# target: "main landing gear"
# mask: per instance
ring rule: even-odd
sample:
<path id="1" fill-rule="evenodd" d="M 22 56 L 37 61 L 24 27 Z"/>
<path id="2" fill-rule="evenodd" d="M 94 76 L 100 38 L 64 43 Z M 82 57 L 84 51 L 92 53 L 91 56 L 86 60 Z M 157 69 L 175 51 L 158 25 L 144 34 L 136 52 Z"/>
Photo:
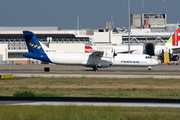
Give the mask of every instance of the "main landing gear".
<path id="1" fill-rule="evenodd" d="M 93 69 L 94 71 L 98 71 L 98 66 L 94 66 Z"/>

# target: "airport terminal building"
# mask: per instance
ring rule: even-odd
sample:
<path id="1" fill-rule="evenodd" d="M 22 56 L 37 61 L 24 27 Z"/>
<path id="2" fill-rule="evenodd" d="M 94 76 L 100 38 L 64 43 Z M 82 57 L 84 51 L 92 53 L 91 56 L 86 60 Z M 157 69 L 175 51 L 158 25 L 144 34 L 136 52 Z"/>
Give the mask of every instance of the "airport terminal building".
<path id="1" fill-rule="evenodd" d="M 24 37 L 22 31 L 28 30 L 34 32 L 39 40 L 48 47 L 62 51 L 71 52 L 85 52 L 85 45 L 128 45 L 128 30 L 124 28 L 115 28 L 112 23 L 112 21 L 107 22 L 105 28 L 96 28 L 83 29 L 63 30 L 59 30 L 57 26 L 27 27 L 0 27 L 0 64 L 39 64 L 41 61 L 26 58 L 21 55 L 28 52 Z M 130 41 L 131 45 L 142 45 L 145 43 L 150 42 L 158 44 L 163 44 L 166 42 L 176 29 L 180 27 L 180 24 L 166 24 L 166 14 L 153 14 L 147 13 L 149 14 L 131 14 L 131 32 Z"/>
<path id="2" fill-rule="evenodd" d="M 40 41 L 45 45 L 54 49 L 58 49 L 62 51 L 65 51 L 63 50 L 70 52 L 76 49 L 74 52 L 83 52 L 84 50 L 84 45 L 86 44 L 90 44 L 89 37 L 77 37 L 69 31 L 62 31 L 57 29 L 57 27 L 0 27 L 0 51 L 0 64 L 9 64 L 10 62 L 14 64 L 29 64 L 29 59 L 23 57 L 22 54 L 28 52 L 27 48 L 23 34 L 23 31 L 27 30 L 32 31 L 35 33 L 39 41 Z M 59 45 L 61 46 L 56 46 Z"/>

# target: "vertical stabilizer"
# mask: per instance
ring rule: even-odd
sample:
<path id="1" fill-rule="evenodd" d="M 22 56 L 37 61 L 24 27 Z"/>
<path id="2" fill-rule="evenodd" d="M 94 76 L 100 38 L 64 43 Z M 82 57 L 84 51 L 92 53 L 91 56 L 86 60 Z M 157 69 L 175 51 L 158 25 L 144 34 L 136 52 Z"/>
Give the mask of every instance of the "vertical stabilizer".
<path id="1" fill-rule="evenodd" d="M 45 52 L 45 51 L 49 49 L 48 47 L 44 45 L 39 41 L 34 33 L 29 31 L 23 31 L 24 36 L 27 46 L 28 50 L 30 54 L 23 54 L 23 56 L 27 57 L 41 60 L 49 62 L 51 62 L 49 58 Z"/>
<path id="2" fill-rule="evenodd" d="M 180 44 L 180 28 L 178 28 L 174 33 L 165 44 L 165 46 L 179 46 Z"/>
<path id="3" fill-rule="evenodd" d="M 29 53 L 44 53 L 44 50 L 47 49 L 49 49 L 39 41 L 38 40 L 36 36 L 33 32 L 27 31 L 23 31 L 24 36 L 27 46 Z"/>

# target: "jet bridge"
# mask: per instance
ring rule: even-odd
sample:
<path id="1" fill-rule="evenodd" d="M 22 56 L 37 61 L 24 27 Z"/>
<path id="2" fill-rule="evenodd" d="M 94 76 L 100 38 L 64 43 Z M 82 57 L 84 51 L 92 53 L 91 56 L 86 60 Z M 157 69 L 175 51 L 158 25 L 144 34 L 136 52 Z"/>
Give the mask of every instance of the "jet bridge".
<path id="1" fill-rule="evenodd" d="M 146 42 L 145 44 L 144 42 L 143 49 L 143 54 L 147 54 L 153 56 L 155 55 L 154 51 L 155 47 L 155 44 L 151 42 Z"/>

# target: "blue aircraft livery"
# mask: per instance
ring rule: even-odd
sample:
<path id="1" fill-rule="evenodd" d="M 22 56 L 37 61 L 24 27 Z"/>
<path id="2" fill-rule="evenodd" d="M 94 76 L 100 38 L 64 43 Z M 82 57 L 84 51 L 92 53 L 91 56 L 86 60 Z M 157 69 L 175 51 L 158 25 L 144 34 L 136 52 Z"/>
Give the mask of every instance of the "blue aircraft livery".
<path id="1" fill-rule="evenodd" d="M 47 55 L 44 51 L 41 44 L 40 43 L 37 38 L 35 34 L 29 31 L 23 31 L 24 36 L 27 46 L 29 53 L 30 54 L 23 54 L 23 56 L 31 58 L 38 59 L 44 61 L 51 62 Z"/>
<path id="2" fill-rule="evenodd" d="M 127 60 L 129 61 L 125 60 L 122 60 L 121 63 L 147 63 L 149 61 L 131 61 Z"/>
<path id="3" fill-rule="evenodd" d="M 139 63 L 141 61 L 128 61 L 122 60 L 121 63 Z"/>

